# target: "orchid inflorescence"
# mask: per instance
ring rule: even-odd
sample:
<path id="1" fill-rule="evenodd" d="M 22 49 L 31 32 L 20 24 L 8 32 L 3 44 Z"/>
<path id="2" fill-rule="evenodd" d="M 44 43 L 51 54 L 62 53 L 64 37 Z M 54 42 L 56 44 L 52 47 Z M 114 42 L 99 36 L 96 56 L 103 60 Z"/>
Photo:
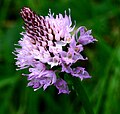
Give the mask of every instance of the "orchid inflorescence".
<path id="1" fill-rule="evenodd" d="M 96 41 L 91 34 L 91 30 L 86 31 L 88 30 L 83 26 L 79 27 L 76 31 L 74 30 L 75 26 L 75 24 L 72 28 L 72 23 L 70 13 L 70 9 L 69 11 L 69 15 L 67 15 L 65 10 L 65 15 L 59 14 L 55 16 L 51 13 L 50 9 L 49 12 L 48 16 L 39 16 L 29 8 L 27 7 L 23 7 L 20 13 L 25 23 L 23 28 L 26 30 L 20 34 L 23 36 L 18 43 L 19 47 L 21 48 L 16 48 L 14 53 L 16 56 L 16 61 L 17 59 L 16 66 L 17 64 L 19 70 L 22 69 L 28 68 L 30 73 L 28 74 L 22 74 L 26 76 L 27 76 L 29 81 L 28 86 L 32 86 L 33 87 L 35 91 L 42 87 L 43 87 L 44 91 L 48 86 L 53 85 L 59 90 L 59 93 L 64 93 L 69 94 L 69 89 L 67 83 L 61 76 L 57 76 L 56 73 L 58 73 L 62 72 L 67 73 L 74 77 L 78 77 L 82 80 L 85 78 L 89 78 L 91 77 L 85 69 L 81 67 L 77 66 L 78 67 L 73 67 L 73 63 L 74 64 L 80 60 L 85 60 L 88 58 L 84 58 L 81 54 L 81 53 L 84 49 L 84 45 L 86 45 L 95 41 Z"/>

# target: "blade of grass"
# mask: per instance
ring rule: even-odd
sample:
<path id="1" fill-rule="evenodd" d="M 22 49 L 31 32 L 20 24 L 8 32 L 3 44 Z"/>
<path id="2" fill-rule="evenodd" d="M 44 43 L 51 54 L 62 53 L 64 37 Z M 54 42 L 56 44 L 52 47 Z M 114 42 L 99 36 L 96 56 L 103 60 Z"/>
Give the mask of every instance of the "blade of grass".
<path id="1" fill-rule="evenodd" d="M 115 55 L 116 51 L 117 50 L 115 50 L 111 52 L 111 55 L 107 64 L 107 66 L 105 70 L 106 71 L 104 75 L 104 79 L 102 81 L 101 88 L 99 96 L 98 102 L 95 109 L 97 109 L 95 111 L 96 113 L 94 114 L 100 114 L 101 113 L 102 105 L 103 107 L 104 95 L 105 95 L 108 88 L 108 85 L 109 73 L 111 66 L 112 65 L 116 54 Z"/>
<path id="2" fill-rule="evenodd" d="M 3 86 L 9 85 L 15 83 L 18 79 L 18 77 L 16 76 L 12 76 L 14 77 L 8 76 L 11 77 L 0 81 L 0 88 L 5 87 Z"/>

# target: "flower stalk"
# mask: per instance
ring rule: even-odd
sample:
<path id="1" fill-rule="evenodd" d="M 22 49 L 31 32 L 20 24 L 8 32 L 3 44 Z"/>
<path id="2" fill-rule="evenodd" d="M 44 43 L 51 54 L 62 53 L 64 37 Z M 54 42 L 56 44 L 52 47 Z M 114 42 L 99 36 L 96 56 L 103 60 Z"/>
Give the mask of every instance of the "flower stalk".
<path id="1" fill-rule="evenodd" d="M 82 85 L 81 81 L 79 79 L 75 78 L 72 78 L 74 77 L 70 76 L 70 79 L 74 88 L 75 92 L 76 90 L 77 97 L 82 104 L 83 107 L 86 113 L 87 114 L 94 114 L 93 108 L 91 103 L 90 102 L 90 101 L 86 92 L 83 86 Z"/>

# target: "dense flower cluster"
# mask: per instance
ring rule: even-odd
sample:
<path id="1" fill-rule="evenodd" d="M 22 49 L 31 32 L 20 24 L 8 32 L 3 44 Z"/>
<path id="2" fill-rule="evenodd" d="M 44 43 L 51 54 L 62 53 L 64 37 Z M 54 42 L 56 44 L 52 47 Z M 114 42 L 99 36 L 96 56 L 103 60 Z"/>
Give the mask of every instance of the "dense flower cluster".
<path id="1" fill-rule="evenodd" d="M 64 17 L 62 14 L 56 15 L 56 17 L 55 18 L 53 13 L 52 15 L 50 10 L 48 16 L 39 16 L 29 8 L 25 7 L 20 12 L 25 24 L 24 26 L 25 32 L 20 33 L 24 36 L 23 37 L 18 43 L 21 48 L 16 48 L 15 52 L 14 53 L 16 56 L 16 61 L 17 59 L 16 65 L 17 65 L 19 69 L 23 69 L 28 68 L 30 73 L 31 74 L 22 74 L 26 76 L 27 76 L 29 81 L 28 86 L 31 86 L 36 90 L 42 87 L 44 88 L 44 91 L 48 86 L 52 85 L 56 86 L 56 87 L 59 91 L 59 93 L 69 93 L 69 90 L 66 81 L 61 78 L 56 76 L 56 72 L 65 72 L 70 74 L 73 76 L 78 77 L 82 80 L 85 78 L 90 78 L 89 74 L 88 73 L 84 68 L 80 67 L 73 68 L 72 65 L 78 61 L 79 60 L 84 60 L 88 59 L 83 57 L 80 53 L 84 50 L 83 46 L 92 42 L 96 41 L 91 34 L 91 30 L 87 31 L 85 27 L 81 26 L 74 33 L 74 27 L 76 26 L 71 27 L 72 25 L 70 13 L 68 17 L 66 13 L 66 11 Z M 73 34 L 70 33 L 73 32 Z M 80 34 L 79 36 L 77 35 Z"/>

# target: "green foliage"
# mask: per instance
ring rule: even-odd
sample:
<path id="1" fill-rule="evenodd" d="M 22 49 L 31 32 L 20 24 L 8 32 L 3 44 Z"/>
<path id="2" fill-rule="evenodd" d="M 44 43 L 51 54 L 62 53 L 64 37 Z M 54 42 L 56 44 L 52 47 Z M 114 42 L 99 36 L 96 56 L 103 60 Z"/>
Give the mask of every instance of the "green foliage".
<path id="1" fill-rule="evenodd" d="M 47 15 L 49 7 L 55 14 L 60 13 L 64 13 L 64 10 L 68 11 L 68 8 L 70 8 L 73 22 L 76 20 L 77 26 L 84 25 L 93 31 L 93 36 L 99 41 L 94 44 L 91 44 L 85 47 L 85 51 L 84 55 L 88 56 L 89 60 L 82 63 L 93 78 L 85 80 L 81 82 L 92 104 L 95 114 L 119 114 L 120 112 L 119 108 L 120 104 L 120 20 L 120 0 L 81 0 L 77 1 L 73 0 L 1 0 L 0 3 L 0 102 L 1 100 L 0 107 L 0 114 L 40 114 L 62 114 L 60 113 L 67 114 L 85 114 L 84 110 L 80 98 L 76 98 L 76 94 L 73 90 L 69 95 L 57 95 L 56 89 L 53 87 L 49 87 L 45 92 L 41 89 L 35 92 L 30 88 L 26 87 L 27 84 L 26 77 L 21 76 L 23 71 L 16 71 L 14 56 L 12 53 L 15 47 L 14 44 L 17 44 L 17 41 L 21 38 L 20 33 L 22 30 L 23 23 L 21 18 L 19 14 L 21 8 L 25 6 L 31 7 L 38 14 L 43 15 Z M 65 77 L 68 82 L 71 83 L 69 78 Z M 71 85 L 71 90 L 74 89 Z M 80 94 L 83 95 L 83 93 Z"/>

